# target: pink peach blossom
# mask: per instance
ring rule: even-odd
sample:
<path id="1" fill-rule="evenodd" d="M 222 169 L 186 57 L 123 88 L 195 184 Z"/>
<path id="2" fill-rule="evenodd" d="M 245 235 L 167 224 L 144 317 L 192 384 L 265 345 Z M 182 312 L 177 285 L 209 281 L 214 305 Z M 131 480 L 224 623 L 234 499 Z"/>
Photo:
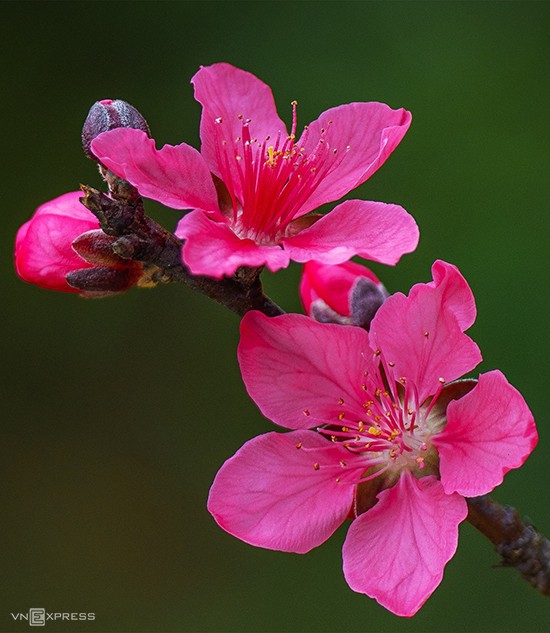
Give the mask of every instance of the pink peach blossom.
<path id="1" fill-rule="evenodd" d="M 307 215 L 322 204 L 337 200 L 369 178 L 387 159 L 405 134 L 411 122 L 411 114 L 404 109 L 394 110 L 381 103 L 352 103 L 327 110 L 297 138 L 297 109 L 294 101 L 291 133 L 277 114 L 270 88 L 253 75 L 223 62 L 199 69 L 193 79 L 196 98 L 203 107 L 200 130 L 202 145 L 200 153 L 185 143 L 156 149 L 154 141 L 141 131 L 133 129 L 117 129 L 100 134 L 91 144 L 92 153 L 114 173 L 132 183 L 142 195 L 177 209 L 194 209 L 179 222 L 176 234 L 185 240 L 182 257 L 192 273 L 220 278 L 234 273 L 239 266 L 266 266 L 273 271 L 286 267 L 290 260 L 304 262 L 314 259 L 327 263 L 340 263 L 355 255 L 394 265 L 402 255 L 415 249 L 418 241 L 418 229 L 412 217 L 399 205 L 355 200 L 345 201 L 323 217 Z"/>
<path id="2" fill-rule="evenodd" d="M 218 472 L 209 495 L 208 508 L 221 528 L 252 545 L 302 554 L 323 543 L 350 514 L 353 518 L 343 548 L 344 575 L 352 590 L 369 595 L 398 616 L 413 616 L 440 583 L 445 566 L 457 548 L 458 525 L 468 515 L 465 497 L 485 494 L 499 484 L 508 470 L 521 466 L 538 441 L 533 418 L 521 395 L 498 370 L 482 374 L 477 380 L 456 381 L 482 360 L 478 347 L 464 332 L 475 320 L 475 303 L 467 283 L 455 267 L 438 260 L 432 268 L 433 282 L 414 285 L 408 296 L 398 293 L 388 298 L 379 309 L 368 332 L 358 327 L 319 323 L 305 316 L 291 315 L 269 318 L 258 312 L 247 313 L 242 322 L 239 361 L 246 388 L 264 415 L 291 432 L 264 434 L 246 443 Z"/>
<path id="3" fill-rule="evenodd" d="M 17 232 L 15 243 L 15 265 L 17 273 L 24 280 L 44 288 L 65 292 L 82 293 L 81 289 L 71 286 L 67 281 L 67 274 L 93 269 L 98 271 L 87 275 L 93 277 L 93 281 L 107 286 L 103 290 L 118 291 L 123 290 L 136 281 L 141 274 L 142 269 L 140 263 L 123 260 L 114 255 L 110 249 L 110 238 L 101 231 L 97 218 L 80 203 L 81 190 L 64 194 L 39 206 L 31 219 L 22 225 Z"/>

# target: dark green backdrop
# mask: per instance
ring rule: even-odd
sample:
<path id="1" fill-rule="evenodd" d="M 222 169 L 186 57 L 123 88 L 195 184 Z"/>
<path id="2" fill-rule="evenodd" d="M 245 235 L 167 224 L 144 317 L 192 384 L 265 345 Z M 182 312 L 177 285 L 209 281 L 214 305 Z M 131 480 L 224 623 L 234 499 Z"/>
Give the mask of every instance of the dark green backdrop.
<path id="1" fill-rule="evenodd" d="M 238 319 L 207 299 L 179 286 L 132 292 L 118 298 L 94 302 L 37 289 L 18 280 L 12 270 L 12 245 L 15 232 L 40 203 L 85 183 L 100 186 L 99 176 L 78 145 L 81 125 L 90 105 L 99 98 L 124 98 L 145 114 L 159 143 L 198 142 L 199 109 L 188 81 L 200 65 L 224 60 L 254 72 L 272 86 L 282 115 L 289 119 L 291 99 L 298 99 L 302 125 L 328 107 L 355 100 L 378 100 L 413 111 L 413 126 L 389 162 L 353 196 L 402 204 L 416 217 L 421 229 L 421 246 L 395 269 L 374 267 L 392 291 L 408 289 L 413 282 L 428 280 L 432 260 L 442 258 L 459 265 L 478 297 L 478 321 L 471 332 L 484 353 L 483 371 L 499 366 L 522 392 L 538 418 L 541 442 L 523 469 L 510 473 L 495 497 L 517 506 L 550 536 L 548 459 L 550 455 L 548 292 L 549 52 L 550 3 L 540 2 L 3 2 L 0 6 L 2 61 L 2 247 L 1 251 L 2 315 L 0 405 L 2 412 L 0 555 L 1 564 L 0 631 L 28 631 L 28 624 L 14 624 L 9 613 L 42 606 L 49 611 L 95 611 L 94 624 L 47 626 L 46 631 L 322 632 L 335 631 L 549 631 L 550 602 L 526 584 L 515 570 L 502 569 L 488 542 L 468 524 L 462 526 L 459 548 L 435 594 L 413 620 L 401 620 L 347 587 L 341 572 L 342 529 L 326 544 L 304 557 L 255 549 L 225 534 L 214 523 L 204 507 L 209 486 L 219 466 L 250 436 L 272 429 L 245 395 L 235 358 Z M 266 280 L 270 294 L 288 310 L 298 310 L 298 266 Z M 179 214 L 149 203 L 148 210 L 172 229 Z"/>

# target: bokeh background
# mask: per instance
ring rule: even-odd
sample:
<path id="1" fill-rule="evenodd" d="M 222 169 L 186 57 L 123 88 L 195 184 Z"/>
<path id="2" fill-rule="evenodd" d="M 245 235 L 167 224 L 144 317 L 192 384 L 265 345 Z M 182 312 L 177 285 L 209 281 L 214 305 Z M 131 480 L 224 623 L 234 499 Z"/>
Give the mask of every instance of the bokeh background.
<path id="1" fill-rule="evenodd" d="M 431 262 L 439 257 L 459 265 L 477 295 L 478 321 L 471 332 L 485 354 L 481 370 L 499 367 L 524 395 L 539 422 L 540 445 L 522 469 L 509 474 L 494 496 L 521 509 L 549 536 L 550 374 L 548 262 L 549 246 L 549 2 L 319 2 L 1 2 L 2 110 L 1 353 L 0 407 L 1 411 L 0 631 L 26 631 L 28 624 L 15 624 L 9 614 L 43 606 L 48 611 L 96 612 L 95 623 L 47 623 L 47 631 L 317 632 L 340 631 L 549 631 L 550 602 L 529 586 L 515 570 L 501 568 L 490 544 L 468 524 L 462 525 L 458 552 L 446 569 L 444 581 L 417 616 L 403 621 L 347 587 L 340 568 L 345 527 L 323 546 L 303 556 L 254 549 L 219 530 L 205 509 L 206 494 L 218 468 L 248 438 L 272 429 L 245 394 L 237 366 L 238 319 L 217 304 L 182 287 L 168 286 L 95 302 L 42 290 L 19 281 L 12 269 L 12 245 L 15 232 L 40 203 L 84 183 L 101 186 L 95 166 L 82 155 L 78 136 L 89 107 L 98 98 L 124 98 L 144 113 L 159 144 L 186 141 L 198 147 L 199 109 L 188 81 L 200 65 L 225 60 L 253 72 L 272 86 L 282 117 L 290 119 L 290 100 L 299 100 L 299 123 L 305 124 L 329 107 L 355 100 L 377 100 L 413 111 L 413 127 L 388 163 L 352 196 L 401 204 L 415 216 L 421 228 L 421 245 L 395 269 L 373 266 L 391 291 L 407 290 L 413 282 L 429 280 Z M 297 289 L 298 265 L 275 276 L 264 276 L 268 292 L 288 311 L 300 311 Z M 171 229 L 179 214 L 150 203 L 147 211 Z"/>

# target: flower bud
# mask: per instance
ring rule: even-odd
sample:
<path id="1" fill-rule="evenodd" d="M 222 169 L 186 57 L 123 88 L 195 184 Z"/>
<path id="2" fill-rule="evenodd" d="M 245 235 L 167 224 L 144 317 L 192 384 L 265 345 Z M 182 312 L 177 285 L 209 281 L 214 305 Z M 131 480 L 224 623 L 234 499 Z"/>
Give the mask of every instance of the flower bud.
<path id="1" fill-rule="evenodd" d="M 40 206 L 31 219 L 20 227 L 15 240 L 15 266 L 18 275 L 24 280 L 44 288 L 65 292 L 79 293 L 88 296 L 96 296 L 99 292 L 104 295 L 125 290 L 138 281 L 142 273 L 142 267 L 139 263 L 122 259 L 113 253 L 111 246 L 115 239 L 106 235 L 100 230 L 97 218 L 80 203 L 81 191 L 67 193 Z M 67 276 L 76 273 L 77 283 L 68 283 Z M 92 285 L 78 282 L 83 278 L 88 283 L 90 277 L 94 278 Z"/>
<path id="2" fill-rule="evenodd" d="M 97 160 L 91 150 L 91 143 L 101 133 L 117 128 L 132 128 L 140 130 L 150 136 L 150 131 L 147 123 L 145 119 L 138 110 L 126 102 L 118 99 L 114 100 L 106 99 L 97 102 L 92 106 L 83 125 L 82 134 L 82 143 L 84 151 L 88 157 L 93 160 Z"/>
<path id="3" fill-rule="evenodd" d="M 386 289 L 373 272 L 364 266 L 351 262 L 333 265 L 310 261 L 305 264 L 300 285 L 300 296 L 306 312 L 314 319 L 321 322 L 355 325 L 368 329 L 377 310 L 388 296 Z"/>

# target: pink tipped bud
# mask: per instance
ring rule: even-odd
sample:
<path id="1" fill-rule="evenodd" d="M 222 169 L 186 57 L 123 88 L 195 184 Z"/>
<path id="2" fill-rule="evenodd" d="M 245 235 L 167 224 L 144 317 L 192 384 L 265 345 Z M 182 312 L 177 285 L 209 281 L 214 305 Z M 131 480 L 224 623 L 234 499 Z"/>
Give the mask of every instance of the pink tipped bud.
<path id="1" fill-rule="evenodd" d="M 317 321 L 357 325 L 368 329 L 374 315 L 388 295 L 387 291 L 372 271 L 364 266 L 351 262 L 334 265 L 324 264 L 313 261 L 305 263 L 300 286 L 300 296 L 306 312 Z"/>
<path id="2" fill-rule="evenodd" d="M 138 110 L 123 100 L 114 100 L 107 99 L 95 102 L 92 106 L 83 125 L 82 134 L 82 143 L 84 151 L 88 157 L 93 160 L 97 160 L 91 149 L 91 143 L 101 133 L 117 128 L 131 128 L 140 130 L 150 136 L 150 131 L 147 123 L 145 119 Z"/>
<path id="3" fill-rule="evenodd" d="M 89 289 L 116 292 L 125 289 L 137 281 L 141 275 L 143 269 L 139 263 L 122 259 L 112 252 L 111 245 L 116 239 L 106 235 L 100 230 L 97 218 L 80 203 L 81 191 L 64 194 L 40 206 L 30 220 L 21 226 L 17 233 L 15 245 L 15 265 L 17 273 L 24 280 L 44 288 L 65 292 L 86 294 L 89 288 L 67 283 L 67 277 L 78 270 L 78 280 L 84 275 L 87 281 L 92 272 L 96 286 L 98 276 L 112 280 L 111 287 L 106 287 L 110 284 L 105 280 L 100 288 L 93 287 Z M 120 272 L 115 274 L 111 271 L 123 271 L 124 275 Z"/>

